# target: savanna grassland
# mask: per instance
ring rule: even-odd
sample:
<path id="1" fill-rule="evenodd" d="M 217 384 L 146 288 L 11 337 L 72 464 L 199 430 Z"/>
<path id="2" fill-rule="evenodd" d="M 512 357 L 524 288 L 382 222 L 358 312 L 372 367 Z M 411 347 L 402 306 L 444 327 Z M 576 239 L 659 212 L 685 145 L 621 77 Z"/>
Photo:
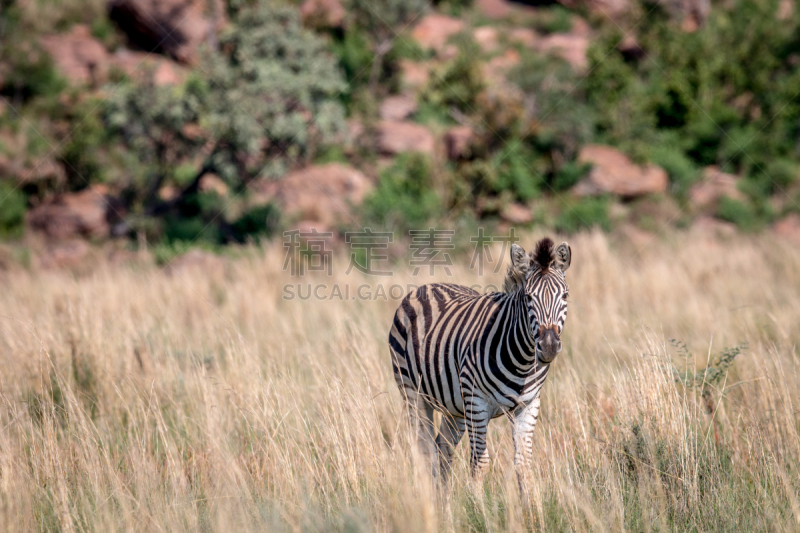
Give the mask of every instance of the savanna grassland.
<path id="1" fill-rule="evenodd" d="M 101 260 L 88 272 L 15 270 L 1 274 L 0 316 L 0 529 L 7 531 L 510 531 L 529 528 L 551 531 L 797 531 L 800 526 L 800 359 L 800 250 L 768 236 L 713 240 L 694 233 L 674 233 L 637 247 L 611 235 L 591 233 L 571 237 L 570 305 L 562 353 L 557 357 L 543 392 L 542 411 L 534 442 L 536 460 L 531 501 L 520 502 L 513 466 L 509 423 L 499 418 L 490 427 L 491 470 L 480 483 L 469 480 L 465 440 L 459 447 L 450 488 L 440 492 L 414 470 L 401 400 L 392 377 L 386 340 L 396 301 L 283 300 L 283 284 L 294 281 L 282 270 L 284 254 L 280 244 L 243 250 L 200 268 L 158 268 L 145 259 L 120 265 Z M 336 257 L 333 278 L 307 275 L 302 283 L 376 284 L 377 279 L 345 274 L 347 257 Z M 500 282 L 501 275 L 476 276 L 465 258 L 450 279 L 464 284 Z M 675 382 L 687 359 L 692 370 L 712 367 L 705 380 Z M 724 349 L 748 343 L 729 368 L 715 359 Z M 421 283 L 398 268 L 390 283 Z M 685 342 L 689 357 L 669 342 L 671 338 Z M 522 240 L 527 249 L 538 234 Z"/>

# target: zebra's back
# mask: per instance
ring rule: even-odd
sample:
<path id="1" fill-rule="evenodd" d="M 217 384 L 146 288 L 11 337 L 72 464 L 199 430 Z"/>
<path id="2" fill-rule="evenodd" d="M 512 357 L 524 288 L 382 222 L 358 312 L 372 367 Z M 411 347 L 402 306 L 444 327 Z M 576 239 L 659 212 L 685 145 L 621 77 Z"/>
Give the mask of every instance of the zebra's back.
<path id="1" fill-rule="evenodd" d="M 470 288 L 453 284 L 430 284 L 421 287 L 405 297 L 396 312 L 389 336 L 389 341 L 395 380 L 406 398 L 422 394 L 432 405 L 457 417 L 464 417 L 464 407 L 460 379 L 463 369 L 465 353 L 473 339 L 475 328 L 471 327 L 475 321 L 483 320 L 492 311 L 497 298 L 493 295 L 482 295 Z"/>

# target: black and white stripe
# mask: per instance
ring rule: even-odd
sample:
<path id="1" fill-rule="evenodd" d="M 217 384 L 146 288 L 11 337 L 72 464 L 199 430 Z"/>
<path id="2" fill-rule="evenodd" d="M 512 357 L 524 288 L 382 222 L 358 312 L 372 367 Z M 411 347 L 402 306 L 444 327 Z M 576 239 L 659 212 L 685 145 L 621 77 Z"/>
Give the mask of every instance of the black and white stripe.
<path id="1" fill-rule="evenodd" d="M 517 245 L 512 246 L 511 261 L 503 292 L 483 294 L 455 284 L 432 284 L 421 287 L 404 299 L 395 314 L 389 337 L 389 341 L 395 378 L 408 404 L 412 423 L 418 432 L 418 441 L 423 453 L 430 459 L 438 452 L 442 472 L 447 475 L 454 450 L 466 430 L 470 436 L 472 473 L 482 472 L 489 460 L 486 444 L 486 432 L 490 419 L 508 415 L 513 422 L 516 467 L 519 473 L 530 464 L 532 437 L 539 411 L 539 395 L 552 362 L 561 347 L 560 337 L 566 317 L 568 287 L 563 274 L 570 265 L 571 251 L 566 242 L 555 248 L 550 238 L 538 242 L 535 252 L 528 255 Z M 434 408 L 444 413 L 438 435 L 434 437 L 433 416 Z"/>

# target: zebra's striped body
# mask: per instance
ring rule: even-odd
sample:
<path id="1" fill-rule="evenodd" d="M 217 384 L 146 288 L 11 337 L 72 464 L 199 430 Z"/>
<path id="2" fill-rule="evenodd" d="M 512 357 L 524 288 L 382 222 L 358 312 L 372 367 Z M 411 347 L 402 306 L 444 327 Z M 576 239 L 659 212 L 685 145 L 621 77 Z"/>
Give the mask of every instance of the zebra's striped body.
<path id="1" fill-rule="evenodd" d="M 543 267 L 516 245 L 512 249 L 512 262 L 506 282 L 506 291 L 481 295 L 472 289 L 452 284 L 429 284 L 406 296 L 395 314 L 389 337 L 389 341 L 395 378 L 408 404 L 412 422 L 419 432 L 419 443 L 424 454 L 430 458 L 438 452 L 443 473 L 448 472 L 454 449 L 466 429 L 470 435 L 472 472 L 479 473 L 487 464 L 486 431 L 489 420 L 504 415 L 510 416 L 514 425 L 515 461 L 518 471 L 530 462 L 532 434 L 539 413 L 539 395 L 552 361 L 560 347 L 559 337 L 566 317 L 566 285 L 563 274 L 569 263 L 569 248 L 563 243 L 555 252 L 566 250 L 566 261 L 557 262 L 551 241 L 547 239 L 536 248 L 547 246 L 550 254 L 539 259 L 548 261 Z M 441 410 L 445 415 L 434 443 L 433 409 Z M 545 335 L 549 343 L 541 344 Z"/>

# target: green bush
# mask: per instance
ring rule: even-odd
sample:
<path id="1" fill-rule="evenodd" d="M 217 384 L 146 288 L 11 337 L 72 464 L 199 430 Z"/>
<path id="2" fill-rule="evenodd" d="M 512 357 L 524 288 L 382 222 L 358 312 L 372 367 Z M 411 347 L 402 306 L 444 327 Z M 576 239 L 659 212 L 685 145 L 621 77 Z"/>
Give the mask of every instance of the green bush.
<path id="1" fill-rule="evenodd" d="M 609 31 L 590 50 L 591 69 L 586 79 L 586 99 L 598 112 L 597 129 L 600 140 L 621 147 L 632 153 L 655 161 L 667 168 L 677 190 L 684 190 L 696 177 L 696 168 L 708 165 L 726 166 L 737 174 L 750 175 L 754 180 L 769 182 L 774 171 L 776 183 L 790 183 L 795 174 L 791 162 L 796 160 L 797 116 L 800 106 L 795 96 L 800 89 L 800 74 L 793 58 L 800 33 L 800 15 L 796 12 L 787 19 L 776 18 L 779 1 L 740 0 L 714 7 L 704 27 L 693 33 L 680 31 L 675 21 L 657 9 L 637 27 L 637 40 L 646 53 L 639 59 L 625 57 L 617 48 L 620 36 L 614 28 Z M 658 146 L 667 138 L 668 147 Z"/>
<path id="2" fill-rule="evenodd" d="M 25 214 L 27 206 L 27 199 L 24 194 L 15 188 L 12 182 L 0 181 L 0 237 L 5 238 L 17 238 L 21 236 L 24 230 L 24 226 Z"/>
<path id="3" fill-rule="evenodd" d="M 536 11 L 536 17 L 533 22 L 534 28 L 539 32 L 544 34 L 569 32 L 572 28 L 572 13 L 563 6 L 557 4 L 543 7 Z"/>
<path id="4" fill-rule="evenodd" d="M 604 197 L 587 197 L 565 205 L 555 222 L 555 227 L 558 231 L 566 233 L 574 233 L 582 229 L 588 229 L 594 227 L 598 227 L 606 231 L 611 230 L 611 224 L 608 213 L 608 199 Z"/>
<path id="5" fill-rule="evenodd" d="M 569 189 L 575 185 L 585 176 L 586 176 L 591 168 L 591 164 L 582 164 L 575 161 L 571 161 L 563 165 L 555 174 L 552 181 L 552 188 L 556 191 L 563 191 Z"/>
<path id="6" fill-rule="evenodd" d="M 665 170 L 669 176 L 673 191 L 680 196 L 686 195 L 690 186 L 696 182 L 700 176 L 700 171 L 696 164 L 681 149 L 665 144 L 657 144 L 650 150 L 648 159 Z"/>
<path id="7" fill-rule="evenodd" d="M 716 215 L 722 220 L 736 224 L 739 228 L 748 231 L 752 231 L 760 228 L 760 222 L 757 212 L 749 205 L 743 202 L 723 196 L 720 200 Z"/>
<path id="8" fill-rule="evenodd" d="M 429 82 L 422 95 L 421 100 L 426 104 L 447 110 L 453 108 L 465 113 L 475 113 L 477 106 L 477 98 L 485 85 L 482 72 L 482 64 L 480 60 L 480 52 L 476 43 L 467 37 L 458 39 L 459 54 L 449 61 L 439 70 L 432 74 Z"/>
<path id="9" fill-rule="evenodd" d="M 278 208 L 272 204 L 265 204 L 267 205 L 256 206 L 246 211 L 233 222 L 230 226 L 229 235 L 226 236 L 226 240 L 243 243 L 251 239 L 258 241 L 263 237 L 268 238 L 276 232 L 280 218 L 280 214 Z"/>
<path id="10" fill-rule="evenodd" d="M 365 201 L 363 205 L 365 223 L 373 223 L 383 228 L 403 231 L 422 227 L 442 211 L 440 198 L 433 190 L 431 163 L 428 157 L 422 154 L 408 153 L 398 157 L 393 164 L 382 172 L 378 186 L 375 190 Z"/>

